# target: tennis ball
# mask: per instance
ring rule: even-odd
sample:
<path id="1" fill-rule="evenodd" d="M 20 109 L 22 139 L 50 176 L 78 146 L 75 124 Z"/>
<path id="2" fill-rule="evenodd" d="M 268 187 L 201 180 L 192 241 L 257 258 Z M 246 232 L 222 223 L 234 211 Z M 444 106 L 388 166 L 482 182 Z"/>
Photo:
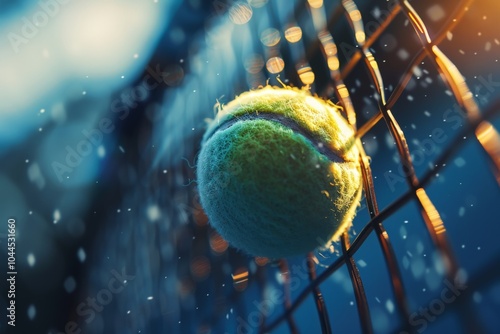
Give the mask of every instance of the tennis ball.
<path id="1" fill-rule="evenodd" d="M 267 86 L 263 88 L 244 93 L 221 109 L 206 131 L 197 163 L 198 190 L 201 204 L 215 230 L 233 246 L 255 256 L 279 258 L 303 254 L 337 239 L 350 226 L 361 197 L 362 180 L 353 130 L 333 104 L 313 96 L 307 91 L 287 87 L 281 88 Z"/>

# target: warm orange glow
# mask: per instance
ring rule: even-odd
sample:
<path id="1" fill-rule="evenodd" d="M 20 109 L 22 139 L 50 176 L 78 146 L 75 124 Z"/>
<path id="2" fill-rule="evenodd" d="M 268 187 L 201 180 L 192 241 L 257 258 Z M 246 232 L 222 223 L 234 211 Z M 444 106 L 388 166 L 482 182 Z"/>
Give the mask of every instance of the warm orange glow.
<path id="1" fill-rule="evenodd" d="M 300 27 L 296 26 L 288 28 L 285 32 L 285 37 L 287 41 L 291 43 L 295 43 L 300 41 L 302 37 L 302 31 Z"/>
<path id="2" fill-rule="evenodd" d="M 228 246 L 228 244 L 219 234 L 215 233 L 210 237 L 210 246 L 213 251 L 218 254 L 222 254 L 223 253 L 227 250 Z"/>
<path id="3" fill-rule="evenodd" d="M 422 26 L 419 21 L 414 15 L 412 12 L 409 12 L 408 14 L 410 19 L 419 32 L 422 34 L 425 32 Z"/>
<path id="4" fill-rule="evenodd" d="M 337 90 L 341 98 L 345 98 L 349 97 L 349 93 L 346 86 L 342 84 L 337 86 Z"/>
<path id="5" fill-rule="evenodd" d="M 416 194 L 419 200 L 427 214 L 435 231 L 438 235 L 446 231 L 444 224 L 438 212 L 423 188 L 416 189 Z"/>
<path id="6" fill-rule="evenodd" d="M 266 67 L 269 72 L 273 74 L 275 74 L 280 73 L 284 68 L 284 64 L 285 66 L 283 59 L 279 57 L 271 57 L 266 63 Z"/>
<path id="7" fill-rule="evenodd" d="M 361 20 L 361 14 L 359 10 L 357 9 L 350 11 L 349 14 L 351 18 L 352 21 L 356 22 L 360 20 Z"/>
<path id="8" fill-rule="evenodd" d="M 403 7 L 402 5 L 403 10 L 405 10 L 413 26 L 421 39 L 425 40 L 425 42 L 430 44 L 431 40 L 426 27 L 419 15 L 417 13 L 407 0 L 406 0 L 402 3 Z"/>
<path id="9" fill-rule="evenodd" d="M 308 0 L 309 6 L 312 8 L 321 8 L 323 5 L 323 0 Z"/>
<path id="10" fill-rule="evenodd" d="M 310 85 L 314 82 L 315 78 L 315 75 L 311 68 L 312 67 L 306 66 L 301 68 L 297 71 L 302 82 L 306 85 Z"/>
<path id="11" fill-rule="evenodd" d="M 366 35 L 364 31 L 357 31 L 355 35 L 356 40 L 359 44 L 363 44 L 365 41 Z"/>
<path id="12" fill-rule="evenodd" d="M 327 61 L 329 69 L 333 71 L 337 71 L 339 69 L 340 65 L 340 63 L 337 57 L 335 56 L 331 56 L 333 57 L 328 57 L 328 59 Z"/>
<path id="13" fill-rule="evenodd" d="M 255 261 L 258 266 L 265 266 L 269 261 L 269 259 L 265 257 L 255 257 Z"/>
<path id="14" fill-rule="evenodd" d="M 497 130 L 493 127 L 491 123 L 484 121 L 477 128 L 475 133 L 478 140 L 490 156 L 497 169 L 500 170 L 500 136 Z M 496 175 L 498 184 L 500 184 L 500 175 Z"/>
<path id="15" fill-rule="evenodd" d="M 248 285 L 248 281 L 249 273 L 247 268 L 245 267 L 241 267 L 236 270 L 234 274 L 232 274 L 234 288 L 238 291 L 242 291 L 245 290 Z"/>
<path id="16" fill-rule="evenodd" d="M 435 60 L 438 66 L 459 102 L 466 110 L 469 117 L 473 119 L 479 117 L 479 110 L 471 92 L 462 75 L 458 69 L 453 63 L 437 46 L 433 46 L 432 51 L 435 57 Z"/>

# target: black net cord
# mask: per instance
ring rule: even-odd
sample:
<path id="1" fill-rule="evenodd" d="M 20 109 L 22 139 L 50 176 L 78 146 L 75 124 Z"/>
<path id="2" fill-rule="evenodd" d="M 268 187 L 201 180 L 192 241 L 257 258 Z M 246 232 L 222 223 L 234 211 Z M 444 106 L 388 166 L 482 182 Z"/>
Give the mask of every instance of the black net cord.
<path id="1" fill-rule="evenodd" d="M 314 287 L 313 291 L 316 307 L 318 313 L 319 319 L 321 325 L 322 333 L 331 334 L 332 332 L 330 320 L 324 299 L 319 287 Z M 316 279 L 316 264 L 314 260 L 314 256 L 311 252 L 307 256 L 307 260 L 308 276 L 311 283 Z"/>
<path id="2" fill-rule="evenodd" d="M 410 190 L 382 211 L 378 212 L 371 174 L 369 167 L 363 166 L 364 187 L 372 219 L 365 227 L 350 247 L 348 238 L 345 234 L 342 239 L 343 254 L 307 287 L 293 303 L 285 299 L 285 312 L 269 325 L 264 327 L 264 331 L 270 331 L 286 318 L 293 333 L 297 330 L 290 316 L 310 292 L 316 295 L 318 313 L 324 334 L 329 331 L 324 319 L 325 310 L 318 301 L 318 285 L 346 263 L 354 289 L 362 331 L 368 333 L 373 331 L 367 302 L 361 278 L 352 257 L 372 231 L 376 230 L 382 251 L 386 260 L 399 313 L 407 319 L 409 311 L 402 281 L 389 237 L 382 224 L 384 220 L 410 200 L 414 200 L 418 205 L 427 230 L 436 247 L 441 252 L 449 279 L 456 279 L 460 268 L 447 239 L 445 226 L 437 210 L 424 190 L 424 185 L 429 183 L 436 170 L 428 172 L 420 182 L 417 178 L 412 164 L 411 155 L 404 134 L 390 109 L 400 96 L 409 81 L 413 67 L 428 55 L 433 60 L 436 66 L 454 92 L 456 100 L 470 117 L 469 132 L 473 125 L 476 137 L 490 159 L 495 176 L 499 181 L 500 151 L 500 141 L 498 133 L 487 119 L 478 119 L 479 112 L 470 92 L 458 70 L 437 46 L 447 31 L 451 30 L 464 14 L 464 8 L 471 4 L 472 0 L 459 2 L 455 15 L 451 15 L 454 19 L 447 22 L 433 42 L 429 37 L 423 21 L 407 1 L 400 1 L 380 27 L 366 42 L 358 38 L 359 51 L 355 53 L 341 72 L 337 69 L 331 70 L 331 76 L 337 96 L 345 109 L 348 120 L 355 128 L 355 116 L 347 89 L 342 81 L 362 58 L 380 98 L 379 111 L 357 134 L 357 138 L 361 137 L 383 118 L 397 146 L 401 161 L 407 172 L 407 180 Z M 387 102 L 385 98 L 383 80 L 376 61 L 369 48 L 397 15 L 402 12 L 408 16 L 425 47 L 415 57 Z M 330 28 L 343 12 L 349 21 L 355 36 L 364 35 L 363 26 L 353 18 L 363 22 L 361 17 L 352 13 L 360 14 L 353 0 L 344 0 L 341 5 L 336 7 L 331 13 L 328 23 Z M 313 43 L 306 54 L 311 55 L 312 50 L 321 45 L 325 57 L 332 57 L 327 48 L 330 44 L 334 45 L 333 38 L 327 31 L 320 31 L 318 35 L 318 43 Z M 461 317 L 465 329 L 482 332 L 473 310 L 466 308 L 467 316 Z M 362 164 L 366 157 L 361 155 Z"/>

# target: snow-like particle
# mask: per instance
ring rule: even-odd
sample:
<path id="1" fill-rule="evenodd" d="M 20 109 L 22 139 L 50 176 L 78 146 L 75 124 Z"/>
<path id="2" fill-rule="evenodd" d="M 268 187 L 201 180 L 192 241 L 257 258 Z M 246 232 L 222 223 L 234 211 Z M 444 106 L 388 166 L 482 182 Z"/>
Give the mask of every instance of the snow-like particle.
<path id="1" fill-rule="evenodd" d="M 81 262 L 83 263 L 84 262 L 86 258 L 86 254 L 83 248 L 79 248 L 77 252 L 77 256 L 80 261 Z"/>
<path id="2" fill-rule="evenodd" d="M 33 253 L 29 253 L 27 257 L 27 261 L 29 266 L 32 267 L 35 265 L 36 261 L 36 259 Z"/>
<path id="3" fill-rule="evenodd" d="M 74 278 L 71 276 L 70 276 L 66 278 L 63 284 L 64 288 L 67 293 L 71 293 L 75 290 L 76 286 L 76 282 Z"/>
<path id="4" fill-rule="evenodd" d="M 394 303 L 389 299 L 388 299 L 385 304 L 386 308 L 388 311 L 388 312 L 392 314 L 394 312 L 395 306 L 394 308 Z"/>
<path id="5" fill-rule="evenodd" d="M 35 308 L 34 304 L 32 304 L 28 307 L 27 312 L 27 314 L 29 319 L 32 320 L 35 318 L 36 314 L 36 306 Z"/>

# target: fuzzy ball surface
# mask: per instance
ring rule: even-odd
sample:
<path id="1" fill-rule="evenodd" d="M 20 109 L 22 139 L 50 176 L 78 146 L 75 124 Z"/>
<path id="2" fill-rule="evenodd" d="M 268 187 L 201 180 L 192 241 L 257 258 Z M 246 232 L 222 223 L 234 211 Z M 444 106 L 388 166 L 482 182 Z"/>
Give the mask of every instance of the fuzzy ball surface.
<path id="1" fill-rule="evenodd" d="M 304 254 L 337 239 L 350 226 L 361 197 L 362 180 L 353 130 L 334 104 L 313 96 L 307 91 L 290 88 L 266 87 L 244 93 L 222 108 L 205 133 L 197 164 L 198 189 L 201 203 L 212 225 L 224 239 L 232 245 L 251 255 L 272 258 L 280 258 Z"/>

